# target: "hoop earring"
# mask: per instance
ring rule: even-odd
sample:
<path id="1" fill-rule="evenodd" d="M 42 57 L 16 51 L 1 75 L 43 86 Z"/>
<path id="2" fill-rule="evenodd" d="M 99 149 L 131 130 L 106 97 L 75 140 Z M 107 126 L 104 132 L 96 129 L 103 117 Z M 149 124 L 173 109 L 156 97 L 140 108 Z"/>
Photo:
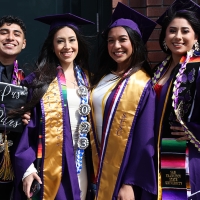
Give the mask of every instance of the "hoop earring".
<path id="1" fill-rule="evenodd" d="M 166 51 L 168 50 L 168 48 L 166 44 L 166 43 L 165 39 L 163 42 L 163 46 Z"/>
<path id="2" fill-rule="evenodd" d="M 194 45 L 194 49 L 195 51 L 199 51 L 199 47 L 200 49 L 199 44 L 197 40 Z"/>

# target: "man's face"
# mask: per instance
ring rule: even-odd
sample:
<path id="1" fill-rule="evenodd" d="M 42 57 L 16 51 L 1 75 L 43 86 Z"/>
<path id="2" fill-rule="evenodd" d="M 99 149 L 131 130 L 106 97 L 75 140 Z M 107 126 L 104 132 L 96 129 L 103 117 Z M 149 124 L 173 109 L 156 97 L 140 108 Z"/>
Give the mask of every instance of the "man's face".
<path id="1" fill-rule="evenodd" d="M 19 25 L 15 24 L 9 24 L 5 23 L 4 25 L 0 27 L 0 59 L 1 57 L 6 58 L 12 58 L 12 57 L 16 58 L 16 57 L 21 51 L 21 50 L 25 48 L 26 44 L 26 40 L 23 32 Z"/>

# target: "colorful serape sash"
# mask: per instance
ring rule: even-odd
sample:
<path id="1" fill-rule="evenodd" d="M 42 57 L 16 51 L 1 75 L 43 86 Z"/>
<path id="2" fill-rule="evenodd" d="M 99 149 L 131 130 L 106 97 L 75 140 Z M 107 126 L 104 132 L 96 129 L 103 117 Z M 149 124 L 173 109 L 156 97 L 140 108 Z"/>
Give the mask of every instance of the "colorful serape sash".
<path id="1" fill-rule="evenodd" d="M 165 184 L 163 189 L 162 187 L 162 178 L 160 170 L 159 171 L 160 165 L 160 161 L 164 159 L 164 157 L 160 159 L 160 147 L 162 150 L 161 143 L 161 139 L 163 123 L 165 115 L 165 113 L 169 110 L 173 109 L 174 111 L 174 108 L 172 108 L 172 98 L 173 84 L 176 80 L 178 76 L 176 75 L 171 82 L 168 88 L 163 107 L 162 114 L 160 120 L 158 139 L 158 200 L 164 199 L 162 200 L 168 199 L 172 200 L 175 199 L 179 199 L 183 200 L 188 198 L 186 197 L 190 195 L 189 177 L 188 158 L 188 150 L 189 149 L 185 148 L 184 153 L 184 161 L 182 161 L 182 163 L 186 162 L 186 166 L 184 168 L 185 172 L 184 175 L 185 179 L 183 184 L 187 186 L 183 189 L 184 188 L 174 187 L 169 187 L 165 188 Z M 187 66 L 184 72 L 181 77 L 182 77 L 182 81 L 180 85 L 180 88 L 186 88 L 181 92 L 180 90 L 178 93 L 178 98 L 184 100 L 184 109 L 181 109 L 183 117 L 182 121 L 187 121 L 190 109 L 189 109 L 191 105 L 194 98 L 196 83 L 196 79 L 198 74 L 200 58 L 199 56 L 195 56 L 191 57 L 187 64 Z M 189 142 L 194 143 L 195 147 L 199 148 L 199 141 L 195 140 L 197 138 L 191 138 L 194 139 Z M 181 190 L 185 192 L 182 192 L 183 196 L 179 195 L 180 198 L 173 197 L 173 196 L 177 191 L 181 193 Z M 155 82 L 156 83 L 159 79 L 165 72 L 167 69 L 166 67 L 159 76 Z M 186 56 L 183 56 L 180 61 L 180 64 L 183 64 L 186 59 Z M 176 154 L 178 152 L 172 152 L 172 155 Z M 180 165 L 179 166 L 182 170 L 183 172 L 183 167 L 182 169 Z M 177 117 L 177 115 L 175 119 L 176 121 Z M 188 96 L 186 95 L 191 94 Z M 170 189 L 173 188 L 175 189 Z"/>
<path id="2" fill-rule="evenodd" d="M 187 142 L 185 141 L 177 141 L 176 139 L 170 138 L 164 138 L 162 139 L 161 150 L 161 174 L 162 196 L 162 200 L 186 200 L 188 196 L 189 194 L 190 196 L 190 190 L 188 168 L 188 159 Z"/>
<path id="3" fill-rule="evenodd" d="M 94 129 L 95 125 L 93 121 L 93 129 L 91 132 L 90 137 L 92 150 L 92 154 L 94 170 L 96 178 L 97 190 L 96 199 L 112 199 L 119 173 L 120 169 L 126 149 L 127 143 L 129 139 L 131 131 L 134 125 L 134 120 L 135 120 L 139 110 L 139 106 L 143 96 L 149 77 L 141 70 L 140 70 L 125 80 L 114 90 L 110 93 L 114 93 L 112 101 L 109 106 L 106 116 L 104 114 L 104 126 L 102 134 L 102 139 L 101 148 L 99 148 L 96 134 Z M 115 151 L 116 147 L 118 149 Z"/>

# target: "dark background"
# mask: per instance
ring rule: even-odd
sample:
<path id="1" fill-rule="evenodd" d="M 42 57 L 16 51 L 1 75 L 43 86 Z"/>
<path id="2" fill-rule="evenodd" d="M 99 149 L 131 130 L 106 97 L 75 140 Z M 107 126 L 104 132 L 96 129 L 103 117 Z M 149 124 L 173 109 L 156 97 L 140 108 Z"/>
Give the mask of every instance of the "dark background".
<path id="1" fill-rule="evenodd" d="M 101 42 L 101 38 L 100 34 L 103 30 L 109 23 L 112 11 L 112 0 L 0 0 L 0 17 L 4 15 L 12 15 L 20 17 L 26 25 L 27 29 L 27 36 L 26 34 L 27 45 L 25 49 L 21 53 L 18 57 L 18 61 L 20 65 L 20 67 L 24 69 L 26 75 L 30 73 L 34 68 L 34 63 L 38 55 L 44 41 L 48 33 L 49 26 L 34 20 L 34 18 L 41 16 L 49 15 L 66 13 L 70 12 L 71 13 L 87 19 L 94 22 L 96 25 L 91 25 L 83 26 L 81 29 L 84 35 L 86 35 L 88 39 L 91 44 L 91 48 L 90 65 L 93 72 L 95 69 L 95 62 L 97 54 L 97 50 Z M 97 18 L 99 18 L 99 23 L 97 23 Z"/>

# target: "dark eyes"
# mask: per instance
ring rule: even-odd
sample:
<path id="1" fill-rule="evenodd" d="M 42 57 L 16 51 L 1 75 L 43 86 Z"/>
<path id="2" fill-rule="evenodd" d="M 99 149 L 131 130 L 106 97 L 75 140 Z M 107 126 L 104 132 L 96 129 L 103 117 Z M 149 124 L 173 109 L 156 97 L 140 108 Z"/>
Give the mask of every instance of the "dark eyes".
<path id="1" fill-rule="evenodd" d="M 117 41 L 122 42 L 126 42 L 127 40 L 127 38 L 121 38 Z M 117 40 L 112 39 L 108 39 L 107 41 L 108 43 L 112 43 L 116 41 Z"/>
<path id="2" fill-rule="evenodd" d="M 62 39 L 58 39 L 60 40 L 57 40 L 58 45 L 59 44 L 64 42 L 66 41 Z M 73 39 L 69 39 L 70 44 L 71 42 L 75 42 L 76 40 L 74 37 Z"/>
<path id="3" fill-rule="evenodd" d="M 21 35 L 17 33 L 16 34 L 15 32 L 15 36 L 18 37 Z"/>
<path id="4" fill-rule="evenodd" d="M 0 31 L 0 35 L 1 34 L 3 35 L 7 33 L 7 31 Z"/>
<path id="5" fill-rule="evenodd" d="M 58 45 L 59 44 L 65 41 L 61 40 L 57 40 Z"/>
<path id="6" fill-rule="evenodd" d="M 77 40 L 74 38 L 69 40 L 71 42 L 73 42 Z"/>
<path id="7" fill-rule="evenodd" d="M 110 39 L 106 42 L 110 43 L 114 42 L 112 41 L 115 41 Z"/>
<path id="8" fill-rule="evenodd" d="M 181 30 L 182 33 L 185 34 L 190 32 L 189 29 L 185 29 Z M 172 33 L 176 33 L 178 31 L 175 29 L 170 29 L 169 32 Z"/>
<path id="9" fill-rule="evenodd" d="M 2 35 L 9 34 L 9 32 L 5 30 L 1 30 L 3 31 L 0 31 L 1 36 Z M 14 32 L 14 36 L 19 37 L 21 36 L 21 34 L 17 32 Z"/>

